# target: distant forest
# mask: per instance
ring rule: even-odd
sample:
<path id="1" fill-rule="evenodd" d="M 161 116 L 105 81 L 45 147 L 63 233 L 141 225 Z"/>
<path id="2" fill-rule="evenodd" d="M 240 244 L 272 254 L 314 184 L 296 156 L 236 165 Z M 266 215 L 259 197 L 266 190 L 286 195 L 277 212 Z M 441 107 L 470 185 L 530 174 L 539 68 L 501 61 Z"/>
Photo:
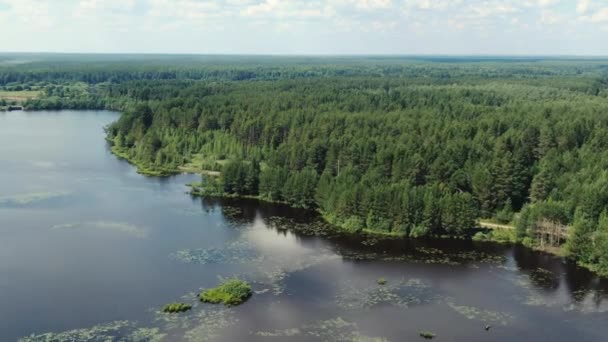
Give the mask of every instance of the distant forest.
<path id="1" fill-rule="evenodd" d="M 475 232 L 479 218 L 516 226 L 516 239 L 530 246 L 560 246 L 563 242 L 547 229 L 559 229 L 567 239 L 562 249 L 578 263 L 608 275 L 608 59 L 407 57 L 300 57 L 49 55 L 1 55 L 0 60 L 0 90 L 18 86 L 43 90 L 40 96 L 25 102 L 26 109 L 109 109 L 123 112 L 121 118 L 106 129 L 114 151 L 150 174 L 168 174 L 184 168 L 205 172 L 195 191 L 206 196 L 248 196 L 317 210 L 330 222 L 351 232 L 367 232 L 416 237 L 444 236 L 470 238 Z"/>

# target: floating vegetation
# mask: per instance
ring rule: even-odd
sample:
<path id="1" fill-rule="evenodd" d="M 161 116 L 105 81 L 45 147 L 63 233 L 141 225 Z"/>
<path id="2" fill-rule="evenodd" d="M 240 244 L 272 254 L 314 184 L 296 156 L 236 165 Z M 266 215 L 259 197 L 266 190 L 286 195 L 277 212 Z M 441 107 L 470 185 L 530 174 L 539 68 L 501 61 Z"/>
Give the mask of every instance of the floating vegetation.
<path id="1" fill-rule="evenodd" d="M 499 324 L 504 326 L 508 325 L 509 322 L 513 320 L 513 316 L 507 313 L 498 312 L 494 311 L 486 310 L 471 306 L 457 305 L 451 300 L 447 300 L 447 305 L 455 311 L 470 320 L 475 320 L 482 321 L 488 323 Z"/>
<path id="2" fill-rule="evenodd" d="M 470 251 L 448 252 L 433 248 L 419 247 L 410 253 L 396 254 L 388 254 L 384 252 L 363 252 L 348 250 L 344 250 L 338 251 L 343 258 L 353 260 L 376 260 L 414 263 L 433 264 L 448 265 L 455 266 L 467 264 L 473 264 L 477 263 L 482 264 L 503 264 L 507 259 L 502 255 L 494 255 L 479 251 Z"/>
<path id="3" fill-rule="evenodd" d="M 88 229 L 106 231 L 115 232 L 128 235 L 139 238 L 147 238 L 147 230 L 143 228 L 127 223 L 123 222 L 103 221 L 87 221 L 89 222 L 71 223 L 54 225 L 50 228 L 53 230 L 83 230 Z"/>
<path id="4" fill-rule="evenodd" d="M 139 328 L 134 331 L 128 336 L 128 342 L 160 342 L 165 340 L 166 334 L 161 332 L 159 328 Z"/>
<path id="5" fill-rule="evenodd" d="M 350 286 L 342 289 L 336 299 L 336 304 L 344 309 L 354 310 L 361 309 L 368 309 L 383 304 L 406 308 L 413 306 L 432 302 L 440 299 L 432 293 L 430 286 L 418 279 L 409 279 L 391 283 L 381 287 L 375 286 L 364 288 L 358 288 Z"/>
<path id="6" fill-rule="evenodd" d="M 175 313 L 184 312 L 190 310 L 192 307 L 192 305 L 184 303 L 171 303 L 166 305 L 165 305 L 162 310 L 163 312 L 168 313 Z"/>
<path id="7" fill-rule="evenodd" d="M 205 290 L 200 295 L 200 300 L 204 302 L 217 304 L 222 303 L 229 306 L 237 305 L 241 304 L 251 297 L 252 291 L 250 284 L 239 279 L 234 278 L 223 281 L 218 287 Z"/>
<path id="8" fill-rule="evenodd" d="M 284 280 L 289 273 L 303 270 L 328 261 L 340 259 L 338 255 L 328 250 L 313 250 L 303 249 L 294 257 L 291 249 L 284 249 L 291 255 L 285 256 L 280 252 L 256 248 L 250 240 L 239 240 L 227 243 L 224 247 L 214 247 L 203 249 L 185 249 L 171 254 L 170 257 L 183 262 L 197 264 L 248 264 L 247 277 L 255 279 L 257 283 L 269 286 L 275 295 L 280 295 L 284 290 Z"/>
<path id="9" fill-rule="evenodd" d="M 433 333 L 429 331 L 423 331 L 419 332 L 419 334 L 422 338 L 427 339 L 432 339 L 436 337 L 437 336 Z"/>
<path id="10" fill-rule="evenodd" d="M 243 214 L 243 210 L 239 207 L 235 207 L 224 205 L 220 208 L 222 208 L 222 214 L 227 218 L 233 220 L 238 220 Z"/>
<path id="11" fill-rule="evenodd" d="M 260 256 L 249 242 L 241 241 L 234 241 L 220 248 L 194 249 L 186 249 L 178 251 L 169 256 L 175 259 L 186 263 L 205 264 L 214 264 L 218 263 L 227 264 L 239 264 L 252 262 L 261 257 Z"/>
<path id="12" fill-rule="evenodd" d="M 104 342 L 109 341 L 132 342 L 159 342 L 164 340 L 166 334 L 160 332 L 159 328 L 145 328 L 137 327 L 134 322 L 126 321 L 115 321 L 109 323 L 97 325 L 89 328 L 77 329 L 56 333 L 46 333 L 38 335 L 33 334 L 29 336 L 21 338 L 19 342 Z"/>
<path id="13" fill-rule="evenodd" d="M 239 321 L 234 317 L 234 313 L 231 309 L 223 308 L 212 310 L 204 310 L 200 312 L 193 318 L 189 320 L 189 326 L 184 335 L 184 340 L 192 342 L 204 342 L 216 339 L 221 334 L 222 330 L 234 325 Z"/>
<path id="14" fill-rule="evenodd" d="M 275 216 L 268 218 L 266 223 L 271 227 L 278 230 L 288 230 L 296 232 L 303 235 L 314 236 L 324 236 L 333 235 L 337 234 L 337 230 L 328 223 L 322 220 L 315 220 L 312 222 L 308 222 L 304 223 L 295 221 L 291 219 L 284 217 Z"/>
<path id="15" fill-rule="evenodd" d="M 264 258 L 262 263 L 258 263 L 258 271 L 254 273 L 261 273 L 262 277 L 266 279 L 260 283 L 271 286 L 273 294 L 278 296 L 284 292 L 285 288 L 284 280 L 288 277 L 289 273 L 305 270 L 311 267 L 325 263 L 333 260 L 337 260 L 341 259 L 338 255 L 326 253 L 319 251 L 317 253 L 304 255 L 294 260 L 288 260 L 281 258 Z"/>
<path id="16" fill-rule="evenodd" d="M 377 280 L 377 284 L 382 285 L 386 285 L 387 281 L 385 278 L 380 278 Z"/>
<path id="17" fill-rule="evenodd" d="M 530 273 L 529 277 L 532 282 L 537 285 L 547 288 L 557 288 L 559 285 L 559 275 L 555 274 L 548 270 L 541 268 L 537 268 Z"/>
<path id="18" fill-rule="evenodd" d="M 269 331 L 259 331 L 253 334 L 257 336 L 278 338 L 283 337 L 301 337 L 306 340 L 315 339 L 315 340 L 340 342 L 345 341 L 361 342 L 365 341 L 372 342 L 384 342 L 388 340 L 382 338 L 365 336 L 360 333 L 356 324 L 345 320 L 340 317 L 319 321 L 296 328 L 290 328 L 281 330 Z"/>
<path id="19" fill-rule="evenodd" d="M 58 333 L 46 333 L 38 335 L 32 335 L 20 339 L 20 342 L 36 342 L 40 341 L 67 342 L 103 341 L 116 339 L 125 329 L 134 327 L 132 323 L 128 321 L 117 321 L 109 323 L 98 325 L 88 328 L 80 329 L 76 329 Z"/>
<path id="20" fill-rule="evenodd" d="M 8 196 L 0 196 L 0 207 L 17 207 L 29 205 L 51 200 L 61 198 L 71 194 L 68 192 L 41 192 L 35 193 L 20 194 Z"/>

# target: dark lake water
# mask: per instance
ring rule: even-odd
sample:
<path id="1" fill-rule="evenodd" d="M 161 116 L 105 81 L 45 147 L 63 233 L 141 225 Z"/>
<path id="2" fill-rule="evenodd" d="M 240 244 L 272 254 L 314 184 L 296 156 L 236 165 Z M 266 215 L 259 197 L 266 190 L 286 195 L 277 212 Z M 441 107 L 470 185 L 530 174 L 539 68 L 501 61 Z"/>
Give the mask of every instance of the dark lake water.
<path id="1" fill-rule="evenodd" d="M 109 153 L 102 128 L 119 116 L 111 112 L 0 112 L 0 340 L 81 341 L 417 341 L 422 330 L 435 332 L 437 341 L 608 341 L 608 282 L 559 258 L 517 247 L 449 241 L 425 242 L 363 238 L 333 234 L 313 213 L 253 201 L 203 200 L 189 196 L 185 184 L 199 179 L 192 174 L 159 179 L 138 175 L 133 167 Z M 197 303 L 196 293 L 234 275 L 251 282 L 256 294 L 247 302 L 237 308 Z M 196 305 L 190 312 L 174 315 L 158 313 L 160 307 L 176 300 Z M 378 278 L 386 278 L 386 285 L 377 285 Z"/>

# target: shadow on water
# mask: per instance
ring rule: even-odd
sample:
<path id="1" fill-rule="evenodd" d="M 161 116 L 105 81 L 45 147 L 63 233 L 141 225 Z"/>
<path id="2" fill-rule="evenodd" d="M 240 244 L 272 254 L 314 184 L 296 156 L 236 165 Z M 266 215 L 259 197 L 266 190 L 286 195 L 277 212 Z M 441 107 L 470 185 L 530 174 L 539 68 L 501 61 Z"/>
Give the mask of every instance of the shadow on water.
<path id="1" fill-rule="evenodd" d="M 200 201 L 203 212 L 220 211 L 227 221 L 237 224 L 253 224 L 256 219 L 262 219 L 266 228 L 283 233 L 292 232 L 303 245 L 314 244 L 320 234 L 329 242 L 336 254 L 355 260 L 379 259 L 390 260 L 417 261 L 441 264 L 456 264 L 464 266 L 481 262 L 501 262 L 512 259 L 519 273 L 529 276 L 531 285 L 545 293 L 555 292 L 566 289 L 570 300 L 577 302 L 583 300 L 587 294 L 593 294 L 595 301 L 599 304 L 608 299 L 608 279 L 599 277 L 588 270 L 580 267 L 568 259 L 518 245 L 507 245 L 496 243 L 446 239 L 426 240 L 403 238 L 388 238 L 341 233 L 327 223 L 315 212 L 272 203 L 249 199 L 213 198 L 200 198 L 192 196 L 193 201 Z M 319 230 L 300 230 L 298 226 L 315 224 L 319 226 Z M 282 221 L 277 222 L 277 218 L 289 218 Z"/>

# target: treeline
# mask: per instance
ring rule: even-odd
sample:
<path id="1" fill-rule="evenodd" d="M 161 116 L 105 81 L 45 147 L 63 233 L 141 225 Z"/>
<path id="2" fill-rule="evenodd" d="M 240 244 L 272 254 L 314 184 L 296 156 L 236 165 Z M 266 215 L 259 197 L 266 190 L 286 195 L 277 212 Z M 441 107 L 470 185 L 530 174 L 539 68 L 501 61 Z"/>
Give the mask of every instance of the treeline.
<path id="1" fill-rule="evenodd" d="M 175 170 L 183 164 L 195 162 L 202 169 L 222 171 L 220 179 L 205 176 L 200 191 L 210 194 L 252 196 L 320 210 L 329 221 L 353 231 L 367 230 L 413 236 L 471 236 L 477 217 L 508 222 L 518 218 L 518 237 L 532 246 L 540 242 L 539 222 L 546 220 L 570 227 L 567 249 L 578 260 L 604 272 L 608 271 L 608 251 L 604 237 L 608 191 L 608 86 L 605 62 L 579 60 L 575 62 L 551 61 L 500 63 L 414 63 L 410 65 L 373 62 L 366 66 L 348 64 L 335 66 L 332 72 L 317 76 L 318 65 L 297 66 L 298 70 L 311 71 L 310 77 L 286 77 L 295 66 L 277 67 L 266 64 L 258 67 L 277 72 L 268 80 L 256 77 L 243 80 L 204 78 L 137 80 L 91 84 L 68 91 L 74 84 L 55 85 L 44 98 L 26 104 L 35 109 L 49 102 L 70 107 L 88 102 L 90 108 L 102 107 L 125 112 L 107 131 L 115 149 L 136 163 L 150 169 Z M 340 69 L 383 70 L 378 74 L 364 72 L 342 75 Z"/>

